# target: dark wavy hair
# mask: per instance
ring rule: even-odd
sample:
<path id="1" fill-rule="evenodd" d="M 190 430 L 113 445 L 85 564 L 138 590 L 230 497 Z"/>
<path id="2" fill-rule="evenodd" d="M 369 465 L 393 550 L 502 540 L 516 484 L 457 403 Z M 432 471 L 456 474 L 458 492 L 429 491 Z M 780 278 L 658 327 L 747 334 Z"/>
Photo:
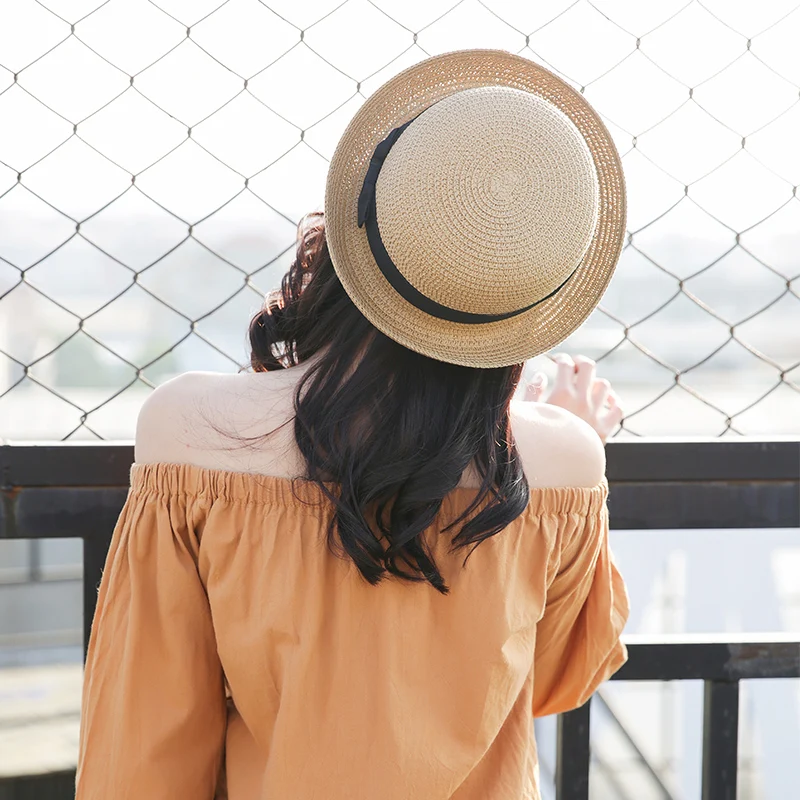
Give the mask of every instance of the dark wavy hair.
<path id="1" fill-rule="evenodd" d="M 249 329 L 252 369 L 258 372 L 287 368 L 317 357 L 297 386 L 294 401 L 294 435 L 307 467 L 305 478 L 318 484 L 335 509 L 327 534 L 329 548 L 337 555 L 351 558 L 369 584 L 377 585 L 387 572 L 410 581 L 427 581 L 444 595 L 449 591 L 422 536 L 440 511 L 444 497 L 458 485 L 465 469 L 474 463 L 482 482 L 467 510 L 443 530 L 462 524 L 452 538 L 450 552 L 471 546 L 463 562 L 481 542 L 498 533 L 521 514 L 529 501 L 529 489 L 512 436 L 509 413 L 511 398 L 521 375 L 522 365 L 491 369 L 473 368 L 441 362 L 409 350 L 378 331 L 359 311 L 343 288 L 333 268 L 326 241 L 323 214 L 307 216 L 299 228 L 296 256 L 279 289 L 268 296 L 264 308 L 253 317 Z"/>

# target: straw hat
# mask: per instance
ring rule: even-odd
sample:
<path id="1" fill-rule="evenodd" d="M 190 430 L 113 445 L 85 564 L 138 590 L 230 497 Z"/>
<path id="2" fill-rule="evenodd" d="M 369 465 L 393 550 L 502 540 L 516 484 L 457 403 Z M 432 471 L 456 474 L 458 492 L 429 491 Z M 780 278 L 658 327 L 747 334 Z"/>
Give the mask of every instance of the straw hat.
<path id="1" fill-rule="evenodd" d="M 405 347 L 439 360 L 474 367 L 500 367 L 520 362 L 551 349 L 575 330 L 595 308 L 610 280 L 622 248 L 625 226 L 625 187 L 619 155 L 605 126 L 582 96 L 550 72 L 527 59 L 503 51 L 473 50 L 438 55 L 408 68 L 373 93 L 352 119 L 334 152 L 327 179 L 325 206 L 327 238 L 334 267 L 348 295 L 372 325 Z"/>

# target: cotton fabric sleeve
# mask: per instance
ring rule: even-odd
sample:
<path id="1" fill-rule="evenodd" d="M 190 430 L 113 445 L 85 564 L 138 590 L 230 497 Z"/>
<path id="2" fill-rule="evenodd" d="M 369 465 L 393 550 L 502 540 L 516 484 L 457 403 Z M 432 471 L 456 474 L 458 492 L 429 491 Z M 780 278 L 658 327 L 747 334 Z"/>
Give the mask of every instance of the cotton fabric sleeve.
<path id="1" fill-rule="evenodd" d="M 585 703 L 600 684 L 614 673 L 627 660 L 627 650 L 619 638 L 629 614 L 629 604 L 624 582 L 617 568 L 609 545 L 607 507 L 604 499 L 596 508 L 584 517 L 567 519 L 555 557 L 552 579 L 548 587 L 544 614 L 538 625 L 534 661 L 533 715 L 541 716 L 568 711 Z"/>
<path id="2" fill-rule="evenodd" d="M 76 800 L 135 800 L 213 799 L 222 758 L 226 715 L 223 675 L 217 652 L 208 600 L 196 567 L 199 543 L 191 517 L 192 505 L 185 497 L 132 489 L 116 525 L 101 582 L 85 668 L 76 792 Z"/>

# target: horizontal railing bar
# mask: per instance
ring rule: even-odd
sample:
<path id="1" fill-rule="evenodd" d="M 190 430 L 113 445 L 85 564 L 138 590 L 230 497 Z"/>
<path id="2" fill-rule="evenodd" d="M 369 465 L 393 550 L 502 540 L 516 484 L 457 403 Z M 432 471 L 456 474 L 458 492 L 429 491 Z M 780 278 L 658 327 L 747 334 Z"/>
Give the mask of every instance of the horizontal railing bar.
<path id="1" fill-rule="evenodd" d="M 624 637 L 629 653 L 628 662 L 613 676 L 611 680 L 632 681 L 712 680 L 730 681 L 772 678 L 800 678 L 800 634 L 772 634 L 746 635 L 727 634 L 700 637 L 687 634 L 648 638 L 629 636 Z"/>
<path id="2" fill-rule="evenodd" d="M 611 442 L 607 445 L 608 461 L 607 473 L 610 482 L 678 482 L 683 483 L 748 481 L 800 481 L 800 441 L 795 437 L 768 439 L 749 437 L 732 439 L 646 439 L 630 441 Z"/>
<path id="3" fill-rule="evenodd" d="M 31 487 L 108 487 L 128 485 L 130 467 L 133 462 L 134 446 L 129 442 L 81 443 L 17 443 L 0 446 L 0 488 Z"/>
<path id="4" fill-rule="evenodd" d="M 611 527 L 616 530 L 741 529 L 766 528 L 800 528 L 800 480 L 766 482 L 708 482 L 622 483 L 611 481 L 609 499 Z"/>
<path id="5" fill-rule="evenodd" d="M 698 438 L 694 439 L 645 439 L 633 441 L 612 441 L 607 445 L 608 477 L 611 483 L 653 483 L 670 482 L 691 483 L 745 481 L 800 481 L 800 440 L 796 437 L 770 438 L 739 437 L 735 439 Z M 21 443 L 0 446 L 0 483 L 4 486 L 115 486 L 127 483 L 129 467 L 133 460 L 133 445 L 129 442 L 75 443 Z"/>
<path id="6" fill-rule="evenodd" d="M 800 487 L 792 483 L 768 483 L 763 485 L 741 484 L 612 484 L 609 503 L 611 526 L 614 530 L 649 530 L 773 528 L 800 528 Z M 87 530 L 113 527 L 127 495 L 127 480 L 118 486 L 81 486 L 17 487 L 0 490 L 0 538 L 85 538 Z"/>
<path id="7" fill-rule="evenodd" d="M 128 486 L 110 487 L 70 487 L 22 488 L 0 491 L 0 539 L 29 538 L 76 538 L 91 539 L 94 531 L 113 530 L 128 493 Z"/>
<path id="8" fill-rule="evenodd" d="M 669 644 L 711 645 L 722 644 L 800 644 L 800 633 L 781 631 L 769 631 L 754 633 L 740 633 L 734 632 L 724 633 L 688 633 L 638 634 L 623 634 L 622 638 L 629 648 L 633 646 L 638 647 L 654 645 Z"/>

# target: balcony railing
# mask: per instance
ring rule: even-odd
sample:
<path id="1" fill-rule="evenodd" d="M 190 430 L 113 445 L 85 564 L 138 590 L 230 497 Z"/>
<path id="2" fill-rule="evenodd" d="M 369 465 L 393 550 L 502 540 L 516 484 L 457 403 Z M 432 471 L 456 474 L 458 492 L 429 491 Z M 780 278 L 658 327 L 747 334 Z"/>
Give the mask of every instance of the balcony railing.
<path id="1" fill-rule="evenodd" d="M 758 441 L 739 439 L 727 441 L 652 441 L 611 443 L 607 449 L 612 528 L 644 530 L 685 529 L 800 528 L 800 440 Z M 84 540 L 84 645 L 88 637 L 100 577 L 113 528 L 126 496 L 133 449 L 129 444 L 9 445 L 0 448 L 0 537 L 29 539 L 57 537 L 80 538 Z M 627 637 L 630 659 L 613 679 L 625 681 L 704 680 L 703 762 L 701 795 L 704 800 L 735 800 L 737 778 L 739 685 L 740 680 L 800 677 L 800 635 L 724 637 L 665 636 L 654 638 Z M 558 719 L 557 800 L 586 800 L 589 796 L 590 746 L 589 741 L 590 704 Z M 73 772 L 0 780 L 0 800 L 67 800 L 72 794 Z M 641 762 L 666 800 L 671 796 L 643 755 Z"/>

